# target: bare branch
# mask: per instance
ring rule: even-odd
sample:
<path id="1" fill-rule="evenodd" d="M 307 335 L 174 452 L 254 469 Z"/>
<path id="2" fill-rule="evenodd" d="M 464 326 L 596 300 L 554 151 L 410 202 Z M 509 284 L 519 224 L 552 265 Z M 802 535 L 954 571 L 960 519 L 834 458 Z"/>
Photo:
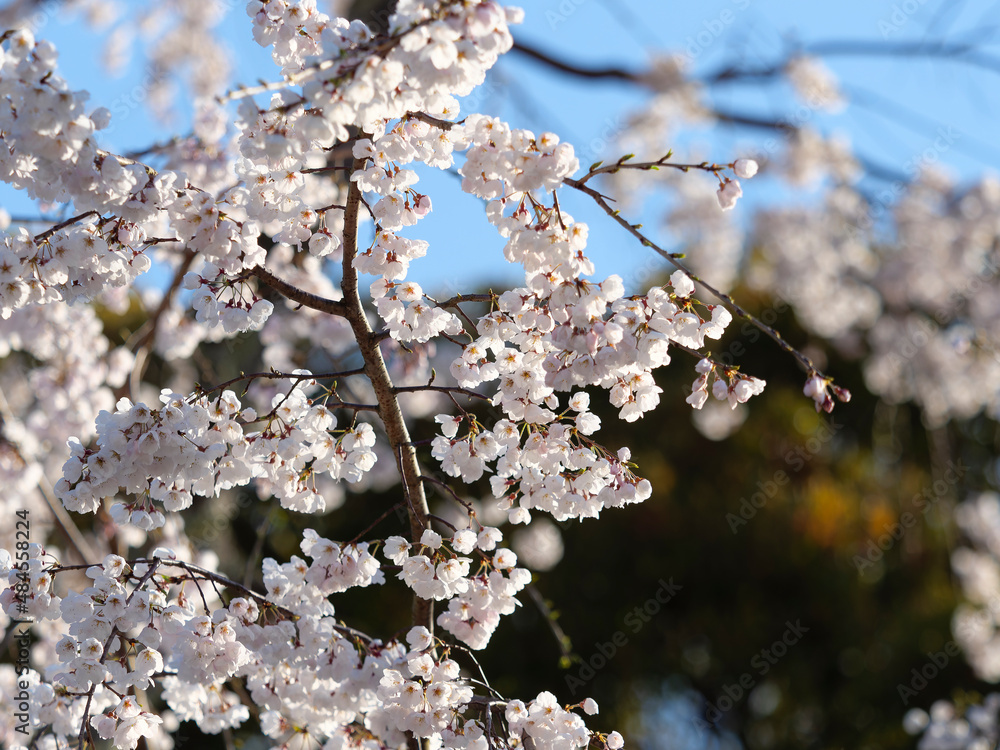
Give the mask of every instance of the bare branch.
<path id="1" fill-rule="evenodd" d="M 279 278 L 260 265 L 248 270 L 247 274 L 254 276 L 286 298 L 305 306 L 329 314 L 345 317 L 347 313 L 347 308 L 344 302 L 340 301 L 327 299 L 300 289 Z"/>

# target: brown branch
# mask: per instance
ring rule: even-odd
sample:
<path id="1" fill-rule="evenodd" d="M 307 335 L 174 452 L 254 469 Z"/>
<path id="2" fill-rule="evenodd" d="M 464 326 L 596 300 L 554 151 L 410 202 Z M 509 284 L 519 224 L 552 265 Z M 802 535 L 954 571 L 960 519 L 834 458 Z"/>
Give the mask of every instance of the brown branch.
<path id="1" fill-rule="evenodd" d="M 304 306 L 332 315 L 345 317 L 347 313 L 347 306 L 341 301 L 327 299 L 300 289 L 279 278 L 261 266 L 257 266 L 245 272 L 253 276 L 285 297 Z"/>
<path id="2" fill-rule="evenodd" d="M 581 185 L 585 184 L 590 179 L 601 174 L 613 174 L 623 169 L 631 169 L 645 171 L 657 171 L 662 167 L 675 169 L 685 173 L 691 170 L 698 170 L 708 172 L 717 175 L 721 171 L 725 170 L 730 165 L 702 162 L 697 164 L 671 162 L 667 161 L 673 154 L 669 151 L 666 155 L 655 161 L 641 162 L 631 162 L 632 154 L 622 157 L 612 164 L 593 167 L 577 181 Z"/>
<path id="3" fill-rule="evenodd" d="M 421 477 L 421 472 L 395 390 L 376 337 L 371 329 L 360 298 L 357 271 L 353 264 L 358 252 L 357 239 L 361 193 L 357 183 L 352 181 L 348 193 L 344 218 L 342 290 L 344 314 L 351 326 L 364 362 L 364 369 L 370 380 L 378 402 L 380 415 L 403 482 L 404 491 L 409 508 L 411 538 L 416 544 L 429 524 L 428 517 L 429 511 Z M 434 632 L 433 606 L 431 601 L 415 596 L 413 607 L 413 623 Z M 365 159 L 355 159 L 353 167 L 355 172 L 365 167 Z"/>
<path id="4" fill-rule="evenodd" d="M 428 481 L 443 489 L 453 499 L 465 508 L 471 519 L 475 519 L 478 524 L 478 518 L 475 509 L 467 502 L 461 499 L 451 486 L 444 482 L 430 475 L 424 475 L 421 481 Z"/>
<path id="5" fill-rule="evenodd" d="M 55 233 L 62 229 L 77 223 L 82 220 L 90 216 L 95 216 L 100 218 L 101 214 L 95 210 L 91 210 L 66 220 L 35 236 L 34 241 L 36 244 L 42 242 Z"/>
<path id="6" fill-rule="evenodd" d="M 446 393 L 459 393 L 473 398 L 477 398 L 489 401 L 490 397 L 472 390 L 456 386 L 435 386 L 428 384 L 426 385 L 393 387 L 393 392 L 397 394 L 427 391 L 432 391 Z"/>
<path id="7" fill-rule="evenodd" d="M 477 331 L 477 327 L 475 321 L 461 308 L 461 303 L 466 302 L 489 302 L 492 306 L 496 301 L 497 297 L 492 293 L 486 294 L 465 295 L 459 294 L 442 302 L 438 302 L 428 296 L 427 299 L 431 300 L 436 306 L 444 309 L 449 308 L 455 309 L 468 325 L 470 331 Z"/>
<path id="8" fill-rule="evenodd" d="M 940 40 L 900 41 L 896 42 L 860 40 L 828 40 L 805 45 L 801 52 L 808 55 L 823 56 L 927 57 L 934 59 L 944 59 L 977 67 L 994 72 L 1000 72 L 1000 58 L 984 54 L 973 44 L 966 42 L 951 42 Z"/>
<path id="9" fill-rule="evenodd" d="M 465 122 L 465 118 L 458 121 L 452 121 L 446 120 L 421 112 L 408 112 L 405 118 L 418 120 L 439 128 L 443 130 L 449 130 L 455 126 Z"/>
<path id="10" fill-rule="evenodd" d="M 799 128 L 787 120 L 761 117 L 714 108 L 707 111 L 720 122 L 786 133 L 798 132 Z"/>
<path id="11" fill-rule="evenodd" d="M 435 302 L 436 306 L 441 308 L 458 307 L 459 304 L 467 302 L 493 302 L 497 299 L 496 295 L 491 293 L 487 294 L 459 294 L 452 297 L 447 300 L 440 302 Z"/>

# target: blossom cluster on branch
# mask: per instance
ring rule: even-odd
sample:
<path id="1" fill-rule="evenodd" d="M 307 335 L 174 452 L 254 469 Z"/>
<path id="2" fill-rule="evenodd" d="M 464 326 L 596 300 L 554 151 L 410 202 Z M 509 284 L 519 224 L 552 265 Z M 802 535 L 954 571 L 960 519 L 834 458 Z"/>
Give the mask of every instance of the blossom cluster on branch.
<path id="1" fill-rule="evenodd" d="M 588 181 L 601 174 L 671 166 L 706 171 L 718 181 L 714 211 L 731 209 L 758 165 L 746 157 L 723 165 L 636 164 L 626 158 L 577 178 L 576 150 L 550 131 L 537 135 L 459 106 L 512 43 L 510 28 L 523 13 L 488 0 L 399 0 L 385 33 L 320 12 L 312 0 L 253 0 L 246 8 L 255 41 L 271 50 L 279 79 L 198 102 L 193 133 L 131 156 L 111 153 L 97 142 L 113 115 L 59 78 L 55 49 L 25 28 L 6 33 L 0 51 L 0 179 L 66 216 L 35 235 L 22 225 L 1 237 L 0 299 L 6 356 L 37 359 L 29 398 L 22 390 L 3 399 L 2 477 L 4 510 L 50 503 L 53 515 L 34 526 L 40 534 L 57 525 L 66 543 L 21 543 L 6 535 L 1 556 L 3 623 L 31 618 L 38 637 L 30 669 L 15 677 L 0 667 L 0 704 L 27 691 L 33 747 L 93 747 L 99 738 L 133 749 L 144 736 L 166 747 L 177 721 L 193 721 L 205 733 L 227 732 L 253 720 L 277 748 L 296 738 L 329 748 L 365 747 L 534 748 L 622 747 L 622 736 L 589 728 L 581 717 L 598 712 L 593 699 L 565 706 L 546 690 L 527 701 L 502 697 L 474 660 L 531 579 L 497 527 L 482 522 L 463 489 L 489 474 L 491 501 L 513 526 L 545 512 L 557 520 L 595 518 L 606 509 L 646 500 L 652 491 L 625 447 L 614 450 L 597 441 L 601 420 L 589 407 L 602 390 L 623 421 L 633 422 L 657 407 L 662 392 L 653 375 L 677 353 L 690 356 L 697 376 L 688 403 L 700 409 L 711 395 L 731 408 L 762 392 L 763 381 L 713 359 L 707 347 L 738 315 L 768 333 L 806 369 L 807 394 L 827 409 L 829 379 L 775 332 L 628 223 Z M 324 514 L 347 485 L 389 476 L 409 533 L 341 542 L 304 532 L 300 557 L 260 562 L 261 591 L 222 576 L 218 559 L 195 546 L 184 530 L 185 511 L 239 487 L 300 514 Z M 523 268 L 524 283 L 506 292 L 436 301 L 408 276 L 411 262 L 433 250 L 406 232 L 448 199 L 420 192 L 417 165 L 458 173 L 462 191 L 481 200 L 507 260 Z M 618 275 L 592 281 L 587 226 L 559 207 L 561 190 L 577 190 L 670 264 L 670 283 L 629 291 Z M 405 586 L 414 596 L 413 623 L 404 636 L 358 633 L 336 607 L 337 595 L 353 587 Z M 187 360 L 201 343 L 230 341 L 253 335 L 270 370 L 208 385 L 196 381 Z M 136 305 L 144 325 L 119 346 L 101 329 L 96 308 L 123 314 Z M 435 481 L 458 509 L 459 525 L 431 514 L 424 485 Z M 170 278 L 164 288 L 138 290 L 133 282 L 155 265 Z M 175 373 L 170 388 L 146 376 L 153 356 Z M 102 532 L 82 534 L 66 511 L 95 515 Z M 434 433 L 424 442 L 410 437 L 416 417 L 433 416 Z M 10 748 L 25 739 L 11 726 L 0 739 Z M 331 373 L 302 365 L 317 361 L 336 363 Z M 187 18 L 196 9 L 181 2 L 168 4 Z"/>

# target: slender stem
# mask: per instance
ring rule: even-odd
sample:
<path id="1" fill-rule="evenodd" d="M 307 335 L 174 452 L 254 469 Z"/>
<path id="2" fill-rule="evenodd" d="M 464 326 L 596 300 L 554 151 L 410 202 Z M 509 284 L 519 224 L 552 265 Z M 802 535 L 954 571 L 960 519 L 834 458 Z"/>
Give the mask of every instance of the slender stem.
<path id="1" fill-rule="evenodd" d="M 558 644 L 561 656 L 566 659 L 571 659 L 573 655 L 571 641 L 558 622 L 557 614 L 552 611 L 542 594 L 532 582 L 525 588 L 528 594 L 544 618 Z"/>
<path id="2" fill-rule="evenodd" d="M 285 373 L 273 371 L 269 372 L 261 372 L 241 375 L 208 389 L 201 388 L 198 392 L 199 395 L 205 395 L 228 387 L 241 381 L 252 381 L 256 379 L 292 379 L 297 383 L 303 380 L 338 379 L 355 375 L 364 374 L 364 369 L 358 369 L 335 372 L 304 375 L 306 374 Z"/>
<path id="3" fill-rule="evenodd" d="M 647 162 L 627 162 L 628 157 L 624 157 L 611 164 L 592 168 L 577 181 L 582 185 L 595 176 L 606 173 L 612 174 L 624 169 L 632 169 L 645 171 L 656 170 L 663 167 L 676 169 L 683 172 L 687 172 L 693 169 L 709 172 L 715 174 L 727 168 L 728 165 L 703 162 L 697 164 L 691 163 L 679 163 L 666 161 L 673 154 L 669 153 L 659 160 Z"/>
<path id="4" fill-rule="evenodd" d="M 427 385 L 409 386 L 395 387 L 393 390 L 396 394 L 429 391 L 447 393 L 459 393 L 473 398 L 477 398 L 489 401 L 490 397 L 478 392 L 456 386 L 435 386 L 429 384 Z"/>
<path id="5" fill-rule="evenodd" d="M 439 307 L 443 308 L 456 307 L 461 303 L 470 302 L 488 302 L 492 303 L 497 300 L 497 296 L 491 293 L 486 294 L 458 294 L 446 300 L 434 303 Z"/>
<path id="6" fill-rule="evenodd" d="M 392 513 L 402 507 L 403 503 L 402 501 L 392 506 L 380 515 L 378 519 L 377 519 L 356 535 L 348 544 L 356 544 L 364 535 L 368 534 L 371 530 Z"/>
<path id="7" fill-rule="evenodd" d="M 429 524 L 428 516 L 429 512 L 416 453 L 411 441 L 394 387 L 379 346 L 377 338 L 370 326 L 361 301 L 358 284 L 358 274 L 353 264 L 358 252 L 357 238 L 361 193 L 356 182 L 352 181 L 348 192 L 344 220 L 342 289 L 344 300 L 344 315 L 351 326 L 363 358 L 365 371 L 369 378 L 378 402 L 380 414 L 402 479 L 409 512 L 411 538 L 416 544 Z M 430 601 L 415 595 L 413 609 L 414 625 L 423 625 L 433 634 L 433 609 Z M 355 172 L 364 168 L 365 159 L 356 159 L 352 167 Z"/>
<path id="8" fill-rule="evenodd" d="M 100 218 L 100 213 L 94 210 L 91 210 L 66 220 L 35 236 L 34 240 L 36 244 L 43 241 L 60 230 L 76 223 L 90 216 L 95 216 Z"/>

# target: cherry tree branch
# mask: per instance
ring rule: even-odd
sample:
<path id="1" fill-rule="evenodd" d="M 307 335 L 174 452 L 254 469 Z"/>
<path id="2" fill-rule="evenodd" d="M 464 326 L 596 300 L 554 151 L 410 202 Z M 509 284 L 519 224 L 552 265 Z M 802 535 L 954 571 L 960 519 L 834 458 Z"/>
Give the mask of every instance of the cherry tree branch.
<path id="1" fill-rule="evenodd" d="M 459 393 L 467 396 L 471 398 L 477 398 L 489 401 L 490 397 L 475 391 L 457 386 L 436 386 L 428 384 L 426 385 L 394 387 L 393 390 L 396 394 L 428 391 L 446 393 Z"/>
<path id="2" fill-rule="evenodd" d="M 207 389 L 196 385 L 196 395 L 204 395 L 221 390 L 241 381 L 247 381 L 248 388 L 254 379 L 285 379 L 294 380 L 296 384 L 304 380 L 336 379 L 348 377 L 365 373 L 361 368 L 350 370 L 315 374 L 293 373 L 286 373 L 275 371 L 243 374 Z M 339 406 L 369 411 L 378 409 L 376 405 L 365 405 L 340 403 Z"/>
<path id="3" fill-rule="evenodd" d="M 350 324 L 363 359 L 365 372 L 369 378 L 378 402 L 378 410 L 399 469 L 409 510 L 411 540 L 418 543 L 425 529 L 429 528 L 429 511 L 415 448 L 411 444 L 408 429 L 376 336 L 370 326 L 360 298 L 357 271 L 353 264 L 358 252 L 357 240 L 361 192 L 356 182 L 352 181 L 348 192 L 344 220 L 342 289 L 344 298 L 344 316 Z M 433 634 L 434 626 L 432 602 L 415 595 L 413 607 L 413 620 L 415 625 L 423 625 Z M 355 172 L 364 169 L 365 159 L 356 159 L 352 167 Z"/>
<path id="4" fill-rule="evenodd" d="M 143 563 L 151 566 L 136 586 L 135 590 L 139 590 L 145 582 L 150 579 L 157 568 L 172 567 L 179 568 L 190 575 L 185 577 L 172 577 L 171 582 L 204 580 L 239 592 L 244 596 L 251 598 L 257 602 L 261 611 L 270 610 L 293 622 L 300 619 L 299 615 L 271 601 L 264 595 L 223 575 L 186 561 L 161 558 L 137 558 L 125 561 L 132 568 Z M 358 630 L 342 624 L 333 624 L 333 629 L 346 637 L 370 643 L 372 638 Z M 100 563 L 74 565 L 54 565 L 46 570 L 52 574 L 74 570 L 86 570 Z"/>
<path id="5" fill-rule="evenodd" d="M 497 298 L 496 294 L 489 293 L 487 294 L 458 294 L 446 300 L 435 303 L 437 307 L 446 308 L 457 308 L 461 303 L 472 302 L 495 302 Z"/>
<path id="6" fill-rule="evenodd" d="M 730 165 L 703 162 L 696 164 L 687 164 L 667 161 L 672 155 L 672 151 L 668 151 L 665 155 L 656 161 L 640 162 L 630 162 L 634 155 L 630 154 L 622 157 L 612 164 L 603 165 L 599 162 L 592 166 L 587 173 L 577 181 L 581 186 L 594 177 L 601 174 L 614 174 L 623 169 L 630 169 L 646 171 L 657 171 L 662 167 L 676 169 L 685 173 L 691 170 L 698 170 L 708 172 L 717 175 L 721 171 L 727 169 Z"/>
<path id="7" fill-rule="evenodd" d="M 274 275 L 262 266 L 258 266 L 248 270 L 246 274 L 253 276 L 288 299 L 310 308 L 332 315 L 347 317 L 347 307 L 343 301 L 327 299 L 300 289 Z"/>
<path id="8" fill-rule="evenodd" d="M 57 224 L 34 237 L 35 244 L 42 242 L 60 230 L 77 223 L 88 217 L 93 216 L 100 218 L 101 214 L 95 210 L 91 210 L 70 218 Z"/>

